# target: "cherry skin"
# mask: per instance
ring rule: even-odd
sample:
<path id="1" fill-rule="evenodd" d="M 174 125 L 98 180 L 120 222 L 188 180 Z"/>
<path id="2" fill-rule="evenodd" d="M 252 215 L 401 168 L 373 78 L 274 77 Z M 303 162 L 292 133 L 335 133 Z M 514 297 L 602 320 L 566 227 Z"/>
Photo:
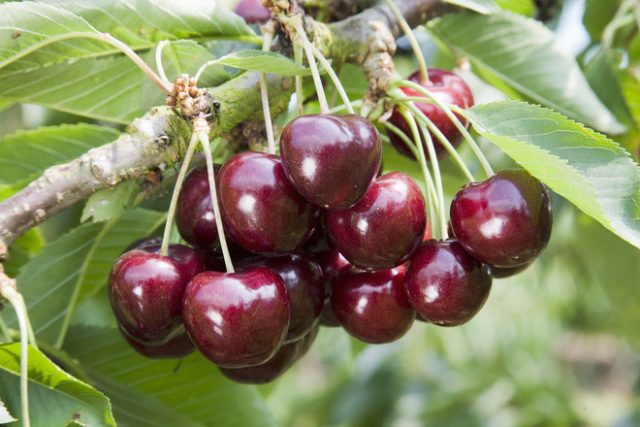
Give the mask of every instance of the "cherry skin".
<path id="1" fill-rule="evenodd" d="M 490 267 L 491 274 L 494 279 L 499 279 L 511 277 L 520 273 L 529 267 L 533 262 L 532 262 L 519 266 L 508 268 L 503 268 L 499 267 L 491 266 Z"/>
<path id="2" fill-rule="evenodd" d="M 225 229 L 232 240 L 243 248 L 251 252 L 270 254 L 281 254 L 293 251 L 308 239 L 316 226 L 320 212 L 318 208 L 305 201 L 295 190 L 285 176 L 281 160 L 276 156 L 262 153 L 244 152 L 234 156 L 222 167 L 218 176 L 220 191 L 219 196 Z"/>
<path id="3" fill-rule="evenodd" d="M 244 19 L 247 23 L 252 24 L 263 23 L 267 21 L 271 18 L 271 13 L 269 9 L 264 6 L 260 0 L 241 0 L 235 8 L 235 13 Z"/>
<path id="4" fill-rule="evenodd" d="M 428 70 L 429 82 L 421 82 L 420 71 L 416 72 L 407 79 L 418 84 L 429 90 L 439 101 L 466 109 L 472 107 L 474 103 L 472 92 L 462 78 L 449 71 L 431 68 Z M 415 103 L 416 107 L 440 130 L 452 145 L 458 146 L 462 138 L 461 134 L 454 124 L 443 111 L 419 92 L 410 88 L 402 87 L 400 88 L 407 96 L 426 98 L 426 103 Z M 413 135 L 408 123 L 396 108 L 389 121 L 398 128 L 413 141 Z M 402 154 L 414 160 L 416 158 L 404 141 L 393 132 L 389 132 L 388 135 L 393 146 Z M 431 134 L 437 156 L 442 159 L 447 153 L 446 149 L 433 134 Z M 425 153 L 428 157 L 425 137 L 421 133 L 421 139 L 425 149 Z M 467 125 L 462 117 L 457 115 L 461 122 Z"/>
<path id="5" fill-rule="evenodd" d="M 266 267 L 253 267 L 238 273 L 205 272 L 198 275 L 190 282 L 185 292 L 183 308 L 184 325 L 196 347 L 208 358 L 220 367 L 229 368 L 240 368 L 262 364 L 273 357 L 283 342 L 288 330 L 290 314 L 289 299 L 285 284 L 278 274 Z"/>
<path id="6" fill-rule="evenodd" d="M 194 346 L 186 332 L 182 332 L 164 344 L 153 346 L 142 343 L 135 340 L 122 331 L 122 333 L 125 339 L 132 348 L 142 355 L 154 359 L 177 358 L 186 357 L 195 350 Z"/>
<path id="7" fill-rule="evenodd" d="M 190 172 L 185 180 L 180 194 L 176 211 L 176 224 L 182 238 L 194 246 L 205 248 L 217 248 L 219 245 L 217 228 L 212 206 L 209 185 L 206 168 L 197 168 Z"/>
<path id="8" fill-rule="evenodd" d="M 363 199 L 350 209 L 342 211 L 325 213 L 325 222 L 328 234 L 334 247 L 354 266 L 365 269 L 382 269 L 394 267 L 404 263 L 422 241 L 427 223 L 424 198 L 418 185 L 409 177 L 403 173 L 393 172 L 376 179 L 367 191 Z"/>
<path id="9" fill-rule="evenodd" d="M 341 272 L 332 282 L 332 290 L 331 301 L 334 313 L 346 331 L 355 337 L 365 342 L 377 344 L 392 342 L 403 336 L 410 328 L 416 316 L 415 311 L 407 299 L 404 287 L 405 270 L 404 265 L 393 269 L 366 272 L 350 270 Z"/>
<path id="10" fill-rule="evenodd" d="M 322 310 L 325 296 L 325 286 L 320 266 L 308 256 L 301 253 L 293 253 L 284 256 L 269 258 L 255 258 L 243 260 L 239 267 L 246 265 L 251 266 L 261 266 L 269 268 L 279 274 L 286 285 L 290 303 L 291 315 L 288 332 L 284 342 L 290 342 L 298 340 L 312 329 L 317 322 Z"/>
<path id="11" fill-rule="evenodd" d="M 157 345 L 164 344 L 175 336 L 182 327 L 181 310 L 183 294 L 188 283 L 191 278 L 179 262 L 167 257 L 139 250 L 133 250 L 122 255 L 116 262 L 109 277 L 109 297 L 116 318 L 123 331 L 132 338 L 149 345 Z"/>
<path id="12" fill-rule="evenodd" d="M 179 244 L 170 244 L 168 248 L 168 256 L 180 264 L 184 269 L 188 277 L 192 278 L 196 275 L 205 270 L 205 265 L 202 259 L 195 250 L 187 246 Z M 142 250 L 151 253 L 159 254 L 161 246 L 160 244 L 153 244 L 149 245 L 144 245 L 139 248 Z"/>
<path id="13" fill-rule="evenodd" d="M 326 295 L 320 319 L 320 325 L 330 327 L 337 327 L 341 326 L 333 311 L 330 298 L 332 280 L 343 270 L 353 267 L 336 249 L 330 248 L 314 254 L 314 257 L 319 264 L 323 274 Z"/>
<path id="14" fill-rule="evenodd" d="M 550 237 L 552 226 L 552 212 L 550 195 L 545 185 L 524 170 L 504 170 L 483 182 L 469 184 L 458 191 L 452 202 L 450 212 L 452 228 L 461 245 L 477 259 L 496 267 L 507 268 L 516 267 L 532 262 L 546 246 Z"/>
<path id="15" fill-rule="evenodd" d="M 307 115 L 296 118 L 285 127 L 280 140 L 280 145 L 284 168 L 287 176 L 295 188 L 306 200 L 325 209 L 340 210 L 349 208 L 360 200 L 379 170 L 381 161 L 382 145 L 376 128 L 364 118 L 354 115 L 339 116 L 335 115 Z"/>
<path id="16" fill-rule="evenodd" d="M 455 240 L 440 241 L 430 240 L 422 244 L 412 256 L 406 273 L 405 284 L 409 301 L 423 320 L 442 326 L 456 326 L 467 322 L 480 310 L 488 297 L 491 287 L 491 278 L 488 267 L 475 259 Z"/>
<path id="17" fill-rule="evenodd" d="M 162 236 L 150 236 L 135 241 L 125 248 L 125 249 L 121 254 L 128 252 L 135 249 L 141 249 L 148 246 L 161 245 L 162 241 Z"/>

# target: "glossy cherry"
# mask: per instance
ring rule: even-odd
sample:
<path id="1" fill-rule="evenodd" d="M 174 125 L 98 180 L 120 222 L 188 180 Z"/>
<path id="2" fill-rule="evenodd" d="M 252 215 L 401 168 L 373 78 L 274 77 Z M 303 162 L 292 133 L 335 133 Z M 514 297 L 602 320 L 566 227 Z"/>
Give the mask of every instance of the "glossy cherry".
<path id="1" fill-rule="evenodd" d="M 552 212 L 550 195 L 545 185 L 525 171 L 515 170 L 503 170 L 484 182 L 469 184 L 458 191 L 452 202 L 450 212 L 452 227 L 459 242 L 477 259 L 497 267 L 507 268 L 519 266 L 532 262 L 546 246 L 550 237 L 552 226 Z"/>
<path id="2" fill-rule="evenodd" d="M 331 283 L 334 277 L 338 275 L 343 270 L 353 267 L 336 249 L 328 248 L 328 249 L 315 253 L 314 257 L 320 266 L 322 271 L 325 285 L 326 296 L 320 319 L 320 325 L 330 327 L 337 327 L 341 324 L 336 317 L 332 307 L 330 298 L 331 288 Z"/>
<path id="3" fill-rule="evenodd" d="M 405 270 L 404 265 L 393 269 L 366 272 L 350 270 L 344 271 L 334 278 L 332 285 L 331 301 L 334 313 L 346 331 L 355 337 L 365 342 L 377 344 L 392 342 L 403 336 L 410 328 L 415 318 L 415 311 L 407 299 L 404 287 Z"/>
<path id="4" fill-rule="evenodd" d="M 122 254 L 135 249 L 141 249 L 148 246 L 161 245 L 162 241 L 162 236 L 150 236 L 148 237 L 142 238 L 133 242 L 128 246 L 125 249 L 121 254 Z"/>
<path id="5" fill-rule="evenodd" d="M 376 179 L 370 186 L 362 200 L 348 210 L 324 213 L 327 232 L 334 247 L 354 266 L 366 269 L 382 269 L 395 267 L 403 263 L 422 241 L 427 223 L 424 198 L 418 185 L 407 175 L 397 172 L 393 172 Z"/>
<path id="6" fill-rule="evenodd" d="M 300 253 L 294 253 L 282 256 L 270 258 L 262 257 L 243 260 L 239 267 L 246 265 L 267 267 L 279 274 L 286 285 L 290 303 L 291 315 L 288 332 L 284 342 L 289 342 L 298 340 L 312 329 L 317 322 L 322 310 L 325 296 L 325 286 L 321 269 L 319 265 L 307 255 Z"/>
<path id="7" fill-rule="evenodd" d="M 489 294 L 491 287 L 491 277 L 487 266 L 476 260 L 455 240 L 440 241 L 430 240 L 422 244 L 412 256 L 406 273 L 405 284 L 409 301 L 423 319 L 432 323 L 443 326 L 453 326 L 463 324 L 472 318 L 483 306 Z"/>
<path id="8" fill-rule="evenodd" d="M 245 249 L 252 252 L 271 254 L 281 254 L 295 250 L 310 236 L 316 226 L 320 212 L 318 208 L 310 204 L 300 196 L 286 178 L 280 159 L 273 155 L 250 152 L 244 152 L 234 156 L 221 168 L 218 178 L 220 192 L 219 196 L 225 229 L 232 240 Z"/>
<path id="9" fill-rule="evenodd" d="M 238 273 L 205 272 L 198 275 L 189 283 L 184 295 L 183 314 L 185 328 L 197 348 L 208 358 L 219 366 L 226 368 L 240 368 L 262 364 L 273 357 L 283 342 L 288 330 L 290 314 L 289 299 L 285 284 L 278 274 L 266 267 L 253 267 Z"/>
<path id="10" fill-rule="evenodd" d="M 520 273 L 529 267 L 533 262 L 532 262 L 519 266 L 507 268 L 503 268 L 499 267 L 491 266 L 490 267 L 491 274 L 494 279 L 499 279 L 511 277 Z"/>
<path id="11" fill-rule="evenodd" d="M 429 68 L 429 83 L 421 82 L 420 72 L 416 72 L 407 79 L 426 88 L 441 102 L 458 106 L 465 109 L 475 105 L 472 92 L 464 80 L 452 72 L 444 70 Z M 411 88 L 401 87 L 400 89 L 409 97 L 424 97 L 427 101 L 423 103 L 415 103 L 416 107 L 427 117 L 431 120 L 434 124 L 454 146 L 459 145 L 461 138 L 461 134 L 453 123 L 441 109 L 431 102 L 419 92 Z M 413 141 L 413 135 L 408 123 L 396 108 L 389 121 L 397 127 Z M 387 133 L 393 146 L 402 154 L 410 158 L 416 159 L 412 152 L 402 139 L 392 132 Z M 438 157 L 442 157 L 448 153 L 444 147 L 435 136 L 431 134 Z M 424 135 L 421 134 L 422 144 L 426 143 Z M 464 119 L 458 115 L 457 117 L 464 123 Z"/>
<path id="12" fill-rule="evenodd" d="M 191 278 L 179 262 L 167 257 L 139 250 L 134 250 L 124 254 L 116 261 L 109 278 L 109 297 L 115 315 L 122 330 L 132 338 L 149 345 L 159 345 L 165 343 L 176 335 L 182 327 L 181 310 L 184 291 Z"/>
<path id="13" fill-rule="evenodd" d="M 131 347 L 139 353 L 147 357 L 155 359 L 174 358 L 181 358 L 189 355 L 195 350 L 194 346 L 186 332 L 182 332 L 164 344 L 153 346 L 141 343 L 133 339 L 123 332 L 124 337 Z"/>
<path id="14" fill-rule="evenodd" d="M 378 132 L 370 122 L 360 116 L 352 115 L 339 116 L 335 115 L 307 115 L 296 118 L 285 127 L 280 140 L 280 146 L 284 169 L 289 179 L 297 191 L 308 201 L 329 210 L 341 210 L 351 207 L 360 200 L 379 170 L 381 161 L 382 147 Z"/>
<path id="15" fill-rule="evenodd" d="M 218 235 L 215 218 L 212 207 L 208 178 L 206 168 L 197 168 L 190 172 L 184 182 L 179 198 L 176 213 L 176 224 L 181 236 L 185 240 L 193 245 L 205 248 L 215 248 L 219 246 Z"/>
<path id="16" fill-rule="evenodd" d="M 244 19 L 247 23 L 252 24 L 262 23 L 265 22 L 271 18 L 271 13 L 269 9 L 264 6 L 260 0 L 241 0 L 235 8 L 235 13 Z"/>
<path id="17" fill-rule="evenodd" d="M 168 250 L 168 256 L 179 263 L 184 269 L 189 278 L 192 278 L 196 275 L 205 270 L 205 265 L 200 255 L 193 249 L 187 246 L 179 244 L 170 244 Z M 139 249 L 151 253 L 159 254 L 161 246 L 160 244 L 152 244 L 148 245 L 142 245 Z"/>

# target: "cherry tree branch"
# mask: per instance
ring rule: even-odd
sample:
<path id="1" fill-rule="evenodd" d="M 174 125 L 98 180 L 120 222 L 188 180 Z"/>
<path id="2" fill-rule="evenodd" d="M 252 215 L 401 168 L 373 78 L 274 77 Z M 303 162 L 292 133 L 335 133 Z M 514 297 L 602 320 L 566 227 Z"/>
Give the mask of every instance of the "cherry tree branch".
<path id="1" fill-rule="evenodd" d="M 91 150 L 72 162 L 48 168 L 41 176 L 15 195 L 0 203 L 0 261 L 7 257 L 7 248 L 21 235 L 46 219 L 86 198 L 97 190 L 112 187 L 125 180 L 138 178 L 153 170 L 166 168 L 180 161 L 192 132 L 189 123 L 165 107 L 158 107 L 133 122 L 129 129 L 114 142 Z M 326 25 L 306 18 L 305 28 L 315 46 L 322 50 L 323 54 L 337 62 L 347 62 L 363 65 L 372 82 L 377 74 L 386 76 L 393 65 L 388 63 L 395 46 L 393 38 L 400 35 L 401 31 L 391 11 L 385 5 L 378 5 L 342 21 Z M 210 138 L 228 134 L 244 122 L 261 120 L 262 108 L 259 86 L 261 77 L 259 73 L 245 73 L 209 91 L 211 97 L 216 103 L 212 117 Z M 396 0 L 397 6 L 410 25 L 415 26 L 449 10 L 440 0 Z M 275 116 L 286 109 L 294 86 L 293 78 L 269 75 L 268 80 L 271 108 Z M 379 90 L 388 84 L 375 82 Z M 387 58 L 380 62 L 380 52 L 384 52 Z"/>

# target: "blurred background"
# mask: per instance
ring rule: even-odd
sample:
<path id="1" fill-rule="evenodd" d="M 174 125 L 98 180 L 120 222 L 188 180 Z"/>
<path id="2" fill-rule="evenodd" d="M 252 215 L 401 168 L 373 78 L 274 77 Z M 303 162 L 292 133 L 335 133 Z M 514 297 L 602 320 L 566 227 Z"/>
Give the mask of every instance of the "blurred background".
<path id="1" fill-rule="evenodd" d="M 280 425 L 300 427 L 339 426 L 368 427 L 473 426 L 602 426 L 623 427 L 640 426 L 640 253 L 560 198 L 554 197 L 554 229 L 549 247 L 532 267 L 512 278 L 494 281 L 492 293 L 481 313 L 465 326 L 448 329 L 416 322 L 410 333 L 394 344 L 369 346 L 350 338 L 342 329 L 323 328 L 310 353 L 278 382 L 258 388 Z M 596 14 L 615 13 L 619 1 L 567 0 L 563 1 L 502 0 L 498 2 L 518 13 L 538 17 L 556 32 L 564 48 L 586 66 L 595 55 L 599 41 L 594 39 L 593 28 L 585 28 L 585 8 Z M 3 105 L 0 100 L 0 134 L 5 135 L 20 129 L 78 121 L 76 117 L 30 105 Z M 481 82 L 422 30 L 416 30 L 430 66 L 457 69 L 472 86 L 478 103 L 501 99 L 504 95 Z M 80 207 L 48 221 L 42 232 L 48 241 L 77 221 Z M 340 73 L 353 99 L 364 92 L 362 75 L 353 67 L 343 67 Z M 418 166 L 386 149 L 384 161 L 385 168 L 419 174 Z M 417 67 L 405 41 L 399 40 L 398 72 L 405 76 Z M 444 174 L 449 198 L 463 183 L 452 164 L 444 163 Z M 482 143 L 496 169 L 510 166 L 511 162 L 487 142 Z M 620 67 L 629 67 L 640 62 L 637 52 L 618 50 Z M 635 152 L 638 142 L 638 134 L 631 132 L 618 141 Z M 8 271 L 22 264 L 27 255 L 16 246 Z M 638 41 L 637 26 L 632 36 Z M 236 2 L 226 0 L 230 7 Z"/>

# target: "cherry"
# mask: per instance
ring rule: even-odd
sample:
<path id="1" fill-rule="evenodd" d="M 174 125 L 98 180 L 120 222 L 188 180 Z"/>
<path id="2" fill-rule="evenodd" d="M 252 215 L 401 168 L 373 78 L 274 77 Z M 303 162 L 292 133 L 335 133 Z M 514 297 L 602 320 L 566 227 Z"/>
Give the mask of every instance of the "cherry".
<path id="1" fill-rule="evenodd" d="M 491 266 L 490 267 L 491 274 L 494 279 L 498 279 L 507 278 L 515 275 L 520 273 L 529 267 L 533 262 L 522 264 L 524 265 L 508 268 L 503 268 L 499 267 Z"/>
<path id="2" fill-rule="evenodd" d="M 429 90 L 438 100 L 444 103 L 456 105 L 465 109 L 475 105 L 471 90 L 462 78 L 449 71 L 431 68 L 428 70 L 429 82 L 422 82 L 419 70 L 407 79 L 418 84 Z M 442 110 L 419 92 L 411 88 L 401 87 L 400 89 L 409 97 L 425 97 L 426 103 L 415 103 L 416 107 L 438 128 L 452 145 L 457 146 L 461 140 L 461 134 L 452 122 Z M 413 141 L 413 135 L 408 123 L 396 108 L 389 121 L 397 127 Z M 393 146 L 402 154 L 410 158 L 415 159 L 414 155 L 404 141 L 393 132 L 389 132 L 388 135 Z M 445 148 L 433 134 L 431 134 L 435 149 L 439 159 L 448 153 Z M 426 144 L 425 137 L 421 134 L 421 143 Z M 465 123 L 463 118 L 457 115 L 461 122 Z"/>
<path id="3" fill-rule="evenodd" d="M 334 313 L 346 331 L 360 340 L 370 343 L 387 343 L 398 339 L 406 333 L 410 328 L 416 315 L 415 311 L 407 299 L 404 288 L 405 270 L 404 265 L 393 269 L 365 272 L 350 270 L 341 272 L 332 282 L 332 290 L 331 301 Z"/>
<path id="4" fill-rule="evenodd" d="M 197 168 L 190 172 L 185 180 L 180 194 L 176 211 L 176 224 L 182 238 L 193 245 L 205 248 L 216 248 L 219 244 L 215 218 L 212 207 L 210 192 L 206 168 Z"/>
<path id="5" fill-rule="evenodd" d="M 329 248 L 314 254 L 314 257 L 319 264 L 322 271 L 325 285 L 326 295 L 325 300 L 320 319 L 320 324 L 329 327 L 337 327 L 341 324 L 336 317 L 331 306 L 330 294 L 331 290 L 331 283 L 334 277 L 338 275 L 343 270 L 351 268 L 351 264 L 335 249 Z"/>
<path id="6" fill-rule="evenodd" d="M 382 147 L 376 128 L 364 118 L 354 115 L 336 116 L 338 115 L 301 115 L 286 126 L 279 141 L 284 168 L 287 176 L 297 191 L 308 201 L 329 210 L 348 209 L 360 200 L 380 168 Z"/>
<path id="7" fill-rule="evenodd" d="M 235 13 L 244 19 L 249 24 L 263 23 L 267 21 L 271 18 L 271 13 L 269 9 L 264 6 L 260 0 L 241 0 L 235 9 Z"/>
<path id="8" fill-rule="evenodd" d="M 179 262 L 167 257 L 139 250 L 134 250 L 124 254 L 116 261 L 109 278 L 109 297 L 115 315 L 122 330 L 132 338 L 149 345 L 161 345 L 175 337 L 182 327 L 181 310 L 183 293 L 191 278 Z"/>
<path id="9" fill-rule="evenodd" d="M 170 244 L 168 250 L 168 256 L 179 263 L 184 268 L 186 273 L 189 278 L 192 278 L 196 275 L 205 270 L 205 265 L 200 255 L 193 249 L 187 246 L 179 244 Z M 140 250 L 151 253 L 159 254 L 161 246 L 160 244 L 151 244 L 149 245 L 141 245 Z"/>
<path id="10" fill-rule="evenodd" d="M 277 156 L 262 153 L 244 152 L 234 156 L 221 168 L 218 181 L 220 188 L 220 201 L 225 227 L 233 241 L 248 251 L 269 254 L 280 254 L 293 251 L 303 243 L 311 234 L 316 226 L 320 212 L 318 208 L 306 202 L 295 190 L 285 176 L 281 161 Z"/>
<path id="11" fill-rule="evenodd" d="M 238 273 L 205 272 L 198 275 L 189 283 L 184 295 L 183 314 L 185 327 L 196 347 L 208 358 L 219 366 L 226 368 L 239 368 L 262 364 L 273 357 L 283 342 L 288 330 L 290 314 L 289 299 L 285 284 L 278 274 L 266 267 L 253 267 Z"/>
<path id="12" fill-rule="evenodd" d="M 136 249 L 141 249 L 148 246 L 161 245 L 162 241 L 162 236 L 149 236 L 135 241 L 125 248 L 122 254 L 130 251 Z"/>
<path id="13" fill-rule="evenodd" d="M 424 198 L 418 185 L 406 174 L 394 172 L 382 176 L 373 182 L 360 202 L 348 210 L 325 213 L 325 222 L 328 234 L 334 247 L 354 266 L 366 269 L 378 269 L 391 268 L 402 264 L 422 241 L 427 223 Z"/>
<path id="14" fill-rule="evenodd" d="M 139 353 L 147 357 L 156 359 L 171 358 L 182 358 L 192 353 L 195 348 L 186 332 L 182 332 L 164 344 L 153 346 L 139 342 L 130 337 L 123 331 L 122 332 L 123 336 L 133 349 Z"/>
<path id="15" fill-rule="evenodd" d="M 484 304 L 489 294 L 491 287 L 491 278 L 488 267 L 475 259 L 455 240 L 440 241 L 430 240 L 422 244 L 411 257 L 406 275 L 405 284 L 409 301 L 423 320 L 442 326 L 453 326 L 463 324 L 472 318 Z"/>
<path id="16" fill-rule="evenodd" d="M 552 215 L 551 200 L 547 187 L 524 170 L 504 170 L 483 182 L 469 184 L 458 191 L 452 202 L 450 212 L 452 228 L 461 245 L 477 259 L 497 267 L 507 268 L 519 266 L 532 262 L 546 246 L 549 240 L 552 227 Z"/>
<path id="17" fill-rule="evenodd" d="M 288 332 L 284 342 L 291 342 L 299 339 L 314 327 L 322 311 L 325 294 L 325 286 L 320 266 L 308 256 L 301 253 L 294 253 L 273 258 L 255 258 L 243 260 L 240 265 L 259 266 L 267 267 L 279 274 L 287 287 L 290 303 L 291 315 Z"/>

